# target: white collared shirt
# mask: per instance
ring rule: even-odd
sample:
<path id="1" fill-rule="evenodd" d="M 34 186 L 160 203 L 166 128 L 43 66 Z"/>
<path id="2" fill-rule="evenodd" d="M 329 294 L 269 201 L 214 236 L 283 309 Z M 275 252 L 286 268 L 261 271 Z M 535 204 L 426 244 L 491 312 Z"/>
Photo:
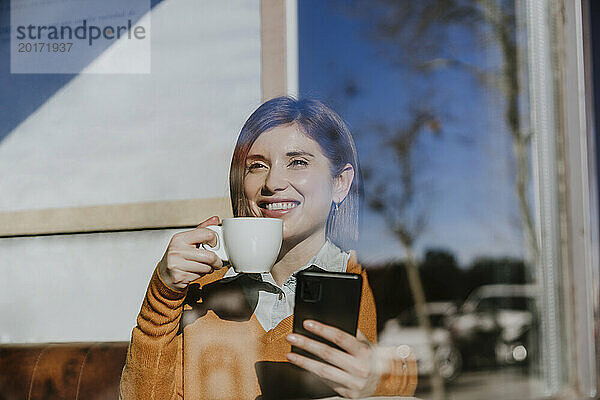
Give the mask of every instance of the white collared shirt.
<path id="1" fill-rule="evenodd" d="M 296 271 L 280 287 L 276 284 L 270 272 L 260 274 L 263 281 L 272 285 L 275 289 L 273 293 L 262 290 L 259 293 L 258 303 L 254 312 L 259 322 L 265 331 L 269 331 L 276 327 L 282 320 L 292 315 L 294 311 L 296 283 L 296 274 L 300 271 L 314 265 L 326 271 L 333 272 L 346 272 L 350 254 L 341 250 L 328 239 L 320 250 L 307 264 Z M 222 278 L 226 278 L 238 275 L 231 267 Z"/>

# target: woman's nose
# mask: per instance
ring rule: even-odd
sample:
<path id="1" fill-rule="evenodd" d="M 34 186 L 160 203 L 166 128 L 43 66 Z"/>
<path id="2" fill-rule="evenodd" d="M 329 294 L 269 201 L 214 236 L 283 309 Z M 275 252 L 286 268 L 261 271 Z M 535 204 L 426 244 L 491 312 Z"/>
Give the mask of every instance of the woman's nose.
<path id="1" fill-rule="evenodd" d="M 272 167 L 269 171 L 265 179 L 264 188 L 268 191 L 272 193 L 283 190 L 287 187 L 288 183 L 286 172 L 284 168 Z"/>

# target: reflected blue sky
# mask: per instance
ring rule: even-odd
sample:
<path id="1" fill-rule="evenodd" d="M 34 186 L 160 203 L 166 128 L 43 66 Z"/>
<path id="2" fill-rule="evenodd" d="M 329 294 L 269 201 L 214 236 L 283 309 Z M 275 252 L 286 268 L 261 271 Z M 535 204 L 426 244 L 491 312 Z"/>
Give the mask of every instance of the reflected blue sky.
<path id="1" fill-rule="evenodd" d="M 393 125 L 408 121 L 410 109 L 427 104 L 441 117 L 442 133 L 439 139 L 430 134 L 424 134 L 416 149 L 420 175 L 423 207 L 427 215 L 427 228 L 416 244 L 420 252 L 427 248 L 443 248 L 453 251 L 463 265 L 480 256 L 507 256 L 522 257 L 523 247 L 516 197 L 512 186 L 514 170 L 509 136 L 504 123 L 502 96 L 494 89 L 480 85 L 473 76 L 463 70 L 442 68 L 429 73 L 419 73 L 394 59 L 408 59 L 411 54 L 400 54 L 399 49 L 375 39 L 371 35 L 369 22 L 344 7 L 347 3 L 304 0 L 299 3 L 299 84 L 301 96 L 314 97 L 324 101 L 338 111 L 346 121 L 354 135 L 363 167 L 367 165 L 383 174 L 393 175 L 394 164 L 387 158 L 381 137 L 373 127 L 377 124 Z M 359 256 L 364 262 L 375 262 L 403 256 L 399 244 L 387 228 L 382 217 L 366 207 L 362 214 L 361 239 L 357 249 Z M 498 58 L 495 48 L 481 46 L 482 38 L 476 38 L 457 28 L 452 30 L 448 42 L 447 52 L 460 59 L 486 69 L 497 68 Z M 368 184 L 365 196 L 377 196 L 369 192 Z M 390 179 L 389 184 L 394 185 L 397 181 Z"/>

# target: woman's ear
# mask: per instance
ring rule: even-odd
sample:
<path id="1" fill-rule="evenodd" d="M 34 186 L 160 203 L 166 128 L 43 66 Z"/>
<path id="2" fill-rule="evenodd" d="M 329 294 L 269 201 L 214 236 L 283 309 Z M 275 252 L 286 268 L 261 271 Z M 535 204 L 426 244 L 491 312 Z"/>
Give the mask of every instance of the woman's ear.
<path id="1" fill-rule="evenodd" d="M 347 163 L 342 170 L 342 172 L 334 178 L 333 201 L 338 204 L 342 202 L 347 196 L 352 184 L 354 177 L 354 169 L 351 164 Z"/>

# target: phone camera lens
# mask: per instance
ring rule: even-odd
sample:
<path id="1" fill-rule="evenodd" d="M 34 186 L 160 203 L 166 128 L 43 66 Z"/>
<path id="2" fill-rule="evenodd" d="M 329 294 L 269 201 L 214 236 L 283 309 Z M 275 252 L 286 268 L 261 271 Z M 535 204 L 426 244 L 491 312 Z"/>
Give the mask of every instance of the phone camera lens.
<path id="1" fill-rule="evenodd" d="M 306 280 L 302 282 L 301 289 L 301 293 L 302 299 L 306 302 L 316 302 L 320 301 L 321 297 L 321 283 L 317 281 Z"/>

